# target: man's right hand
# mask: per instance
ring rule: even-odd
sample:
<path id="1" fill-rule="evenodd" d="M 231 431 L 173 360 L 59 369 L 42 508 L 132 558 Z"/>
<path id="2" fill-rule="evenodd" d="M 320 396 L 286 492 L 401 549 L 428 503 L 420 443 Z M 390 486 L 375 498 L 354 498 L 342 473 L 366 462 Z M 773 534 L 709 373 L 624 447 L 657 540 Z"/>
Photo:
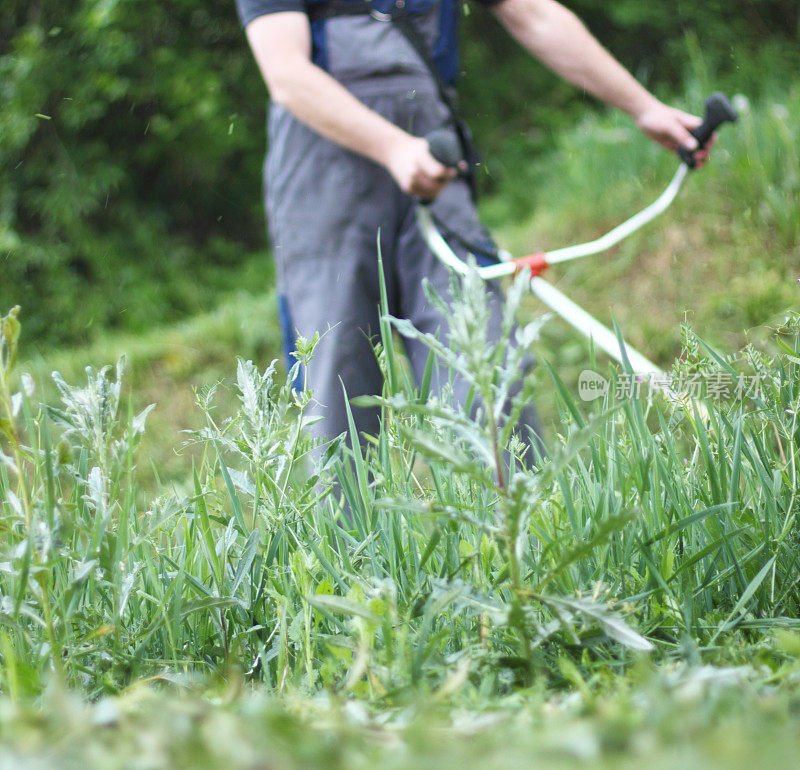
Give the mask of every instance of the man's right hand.
<path id="1" fill-rule="evenodd" d="M 437 197 L 446 184 L 456 176 L 457 171 L 441 164 L 432 156 L 426 139 L 407 135 L 402 140 L 393 142 L 386 159 L 385 165 L 401 189 L 407 194 L 426 200 L 432 200 Z"/>

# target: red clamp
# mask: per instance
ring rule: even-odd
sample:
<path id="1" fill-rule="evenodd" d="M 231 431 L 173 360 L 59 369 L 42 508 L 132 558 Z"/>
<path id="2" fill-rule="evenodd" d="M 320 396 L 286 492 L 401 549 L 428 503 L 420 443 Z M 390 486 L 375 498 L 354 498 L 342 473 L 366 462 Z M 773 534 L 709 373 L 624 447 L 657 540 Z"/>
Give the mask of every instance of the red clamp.
<path id="1" fill-rule="evenodd" d="M 511 260 L 517 267 L 516 273 L 523 269 L 529 269 L 531 278 L 541 275 L 549 266 L 544 252 L 540 252 Z"/>

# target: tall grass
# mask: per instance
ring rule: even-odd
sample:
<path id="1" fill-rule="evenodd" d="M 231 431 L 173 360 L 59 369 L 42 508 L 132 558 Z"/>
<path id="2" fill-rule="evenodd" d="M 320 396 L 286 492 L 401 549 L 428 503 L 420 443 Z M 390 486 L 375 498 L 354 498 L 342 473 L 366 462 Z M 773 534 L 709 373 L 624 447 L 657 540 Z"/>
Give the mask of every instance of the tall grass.
<path id="1" fill-rule="evenodd" d="M 54 373 L 61 399 L 59 407 L 38 403 L 27 378 L 17 391 L 12 373 L 20 326 L 14 311 L 3 319 L 0 355 L 0 422 L 6 449 L 0 457 L 0 688 L 16 697 L 37 692 L 53 677 L 93 694 L 117 691 L 140 677 L 187 672 L 226 678 L 236 670 L 276 688 L 329 689 L 395 703 L 422 689 L 445 699 L 465 687 L 492 694 L 540 680 L 562 685 L 622 665 L 636 655 L 729 661 L 752 656 L 774 628 L 798 626 L 797 484 L 800 323 L 791 317 L 779 335 L 774 359 L 748 348 L 743 363 L 762 380 L 764 393 L 755 400 L 708 401 L 709 421 L 655 401 L 608 401 L 587 412 L 554 373 L 562 426 L 550 452 L 529 466 L 517 419 L 532 393 L 529 381 L 513 396 L 523 354 L 537 338 L 539 322 L 516 331 L 517 347 L 487 344 L 483 331 L 487 297 L 475 278 L 454 287 L 452 345 L 421 334 L 406 322 L 384 316 L 379 358 L 387 379 L 381 433 L 364 445 L 352 434 L 323 447 L 307 437 L 309 393 L 292 390 L 293 378 L 239 360 L 236 375 L 238 412 L 220 424 L 214 409 L 216 388 L 203 389 L 196 397 L 207 426 L 186 439 L 202 449 L 188 484 L 148 500 L 137 490 L 133 471 L 149 408 L 135 415 L 120 402 L 124 364 L 87 373 L 85 386 L 70 386 Z M 420 393 L 407 379 L 397 356 L 392 328 L 422 340 L 431 350 L 429 374 Z M 473 417 L 427 392 L 436 367 L 468 377 L 476 397 Z M 685 368 L 733 372 L 738 364 L 688 335 Z M 510 293 L 504 322 L 509 338 L 523 292 L 521 282 Z M 313 341 L 301 341 L 301 359 L 313 355 Z"/>

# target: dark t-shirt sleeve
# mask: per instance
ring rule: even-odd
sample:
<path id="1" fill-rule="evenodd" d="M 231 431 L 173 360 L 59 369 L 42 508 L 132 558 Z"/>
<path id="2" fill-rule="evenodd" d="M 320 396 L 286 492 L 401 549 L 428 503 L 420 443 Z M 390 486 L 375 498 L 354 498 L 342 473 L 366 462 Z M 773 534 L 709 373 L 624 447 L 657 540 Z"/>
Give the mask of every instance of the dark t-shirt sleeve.
<path id="1" fill-rule="evenodd" d="M 242 24 L 245 27 L 256 18 L 260 16 L 278 12 L 291 11 L 305 12 L 305 5 L 303 0 L 236 0 L 237 11 Z"/>

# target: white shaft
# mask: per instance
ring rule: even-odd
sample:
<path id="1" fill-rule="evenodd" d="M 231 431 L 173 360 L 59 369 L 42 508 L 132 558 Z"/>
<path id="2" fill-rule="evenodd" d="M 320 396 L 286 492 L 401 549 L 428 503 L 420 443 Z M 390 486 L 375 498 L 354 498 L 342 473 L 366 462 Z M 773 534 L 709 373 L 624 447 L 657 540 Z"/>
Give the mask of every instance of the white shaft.
<path id="1" fill-rule="evenodd" d="M 616 334 L 586 312 L 548 282 L 539 277 L 533 277 L 530 283 L 532 292 L 544 303 L 575 328 L 593 341 L 596 346 L 624 365 L 622 350 Z M 662 370 L 632 347 L 625 345 L 624 351 L 634 373 L 645 375 L 651 374 L 662 375 Z"/>
<path id="2" fill-rule="evenodd" d="M 623 350 L 617 337 L 613 332 L 583 310 L 541 277 L 532 277 L 531 282 L 531 290 L 536 296 L 576 329 L 593 341 L 595 345 L 603 350 L 624 366 Z M 677 391 L 666 383 L 668 379 L 662 370 L 636 350 L 626 344 L 624 348 L 624 353 L 630 363 L 631 373 L 640 377 L 644 381 L 649 377 L 657 377 L 657 390 L 661 392 L 667 401 L 684 409 L 690 417 L 694 409 L 704 422 L 710 418 L 706 406 L 690 394 Z"/>
<path id="3" fill-rule="evenodd" d="M 531 278 L 531 291 L 546 305 L 557 313 L 566 321 L 587 337 L 614 359 L 625 365 L 617 335 L 590 315 L 543 278 Z M 629 345 L 625 345 L 625 353 L 635 374 L 664 374 L 655 364 Z"/>
<path id="4" fill-rule="evenodd" d="M 693 407 L 704 421 L 708 419 L 708 412 L 705 406 L 690 394 L 680 392 L 669 386 L 667 377 L 661 369 L 631 346 L 624 344 L 624 351 L 616 334 L 595 319 L 545 280 L 539 277 L 532 277 L 530 284 L 532 292 L 543 302 L 577 330 L 593 341 L 595 345 L 619 362 L 625 367 L 624 356 L 628 360 L 632 374 L 638 376 L 644 381 L 649 377 L 657 377 L 657 388 L 667 400 L 683 408 L 690 415 Z"/>
<path id="5" fill-rule="evenodd" d="M 583 334 L 593 339 L 596 345 L 621 363 L 622 359 L 619 343 L 615 334 L 542 278 L 531 278 L 531 289 L 543 302 Z M 424 206 L 418 206 L 418 214 L 419 224 L 428 246 L 442 262 L 458 273 L 464 275 L 469 273 L 472 268 L 456 255 L 436 228 L 428 208 Z M 634 349 L 626 346 L 626 352 L 634 372 L 645 374 L 650 373 L 661 374 L 661 370 L 655 365 Z M 485 279 L 485 268 L 478 268 L 477 272 Z M 515 268 L 513 263 L 502 263 L 503 267 Z"/>

